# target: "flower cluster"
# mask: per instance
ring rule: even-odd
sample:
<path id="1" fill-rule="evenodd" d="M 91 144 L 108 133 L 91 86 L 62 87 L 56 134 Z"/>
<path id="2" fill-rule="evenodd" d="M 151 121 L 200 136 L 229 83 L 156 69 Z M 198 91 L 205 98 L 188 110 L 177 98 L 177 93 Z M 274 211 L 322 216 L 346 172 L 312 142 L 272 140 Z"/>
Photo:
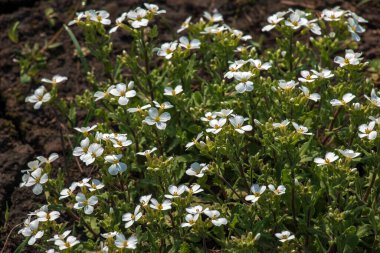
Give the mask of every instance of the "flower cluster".
<path id="1" fill-rule="evenodd" d="M 323 10 L 321 15 L 294 9 L 276 13 L 268 18 L 268 24 L 262 30 L 268 32 L 275 29 L 278 34 L 275 45 L 260 47 L 260 43 L 251 42 L 254 38 L 228 26 L 219 11 L 205 12 L 199 20 L 189 17 L 176 28 L 178 35 L 162 44 L 154 18 L 166 12 L 152 3 L 121 13 L 114 24 L 107 11 L 81 11 L 70 24 L 77 24 L 84 34 L 84 44 L 102 65 L 105 72 L 95 73 L 86 67 L 88 90 L 77 96 L 75 101 L 58 100 L 56 84 L 68 79 L 59 75 L 42 81 L 53 84 L 50 93 L 43 86 L 25 101 L 35 103 L 35 108 L 48 101 L 69 119 L 72 132 L 66 138 L 73 147 L 73 159 L 68 159 L 84 178 L 70 182 L 64 179 L 64 171 L 56 170 L 50 164 L 59 157 L 55 154 L 29 162 L 20 186 L 32 187 L 34 194 L 44 194 L 48 205 L 30 214 L 20 232 L 26 237 L 30 245 L 37 244 L 52 253 L 57 251 L 98 252 L 125 252 L 130 249 L 139 252 L 203 252 L 211 249 L 229 252 L 307 252 L 345 251 L 360 252 L 378 250 L 376 211 L 379 207 L 376 195 L 379 191 L 377 167 L 380 157 L 378 132 L 380 128 L 380 98 L 371 80 L 363 73 L 367 63 L 356 45 L 365 29 L 360 25 L 367 21 L 352 12 L 338 8 Z M 121 30 L 131 36 L 126 50 L 114 52 L 111 34 Z"/>

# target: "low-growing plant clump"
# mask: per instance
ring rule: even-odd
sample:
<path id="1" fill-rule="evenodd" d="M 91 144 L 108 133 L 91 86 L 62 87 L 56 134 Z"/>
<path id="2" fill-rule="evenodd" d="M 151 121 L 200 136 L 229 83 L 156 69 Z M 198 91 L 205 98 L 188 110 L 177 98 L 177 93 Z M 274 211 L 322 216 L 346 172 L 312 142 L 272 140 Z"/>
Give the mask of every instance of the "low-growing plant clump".
<path id="1" fill-rule="evenodd" d="M 89 88 L 72 102 L 58 97 L 59 86 L 74 85 L 76 81 L 58 74 L 41 80 L 43 84 L 25 99 L 37 110 L 49 105 L 60 112 L 75 135 L 69 137 L 73 144 L 72 157 L 81 171 L 87 166 L 92 175 L 77 182 L 66 182 L 65 171 L 53 165 L 59 154 L 41 156 L 28 164 L 20 186 L 30 187 L 35 195 L 44 194 L 47 204 L 30 213 L 19 233 L 26 237 L 24 243 L 46 252 L 203 252 L 212 251 L 235 252 L 375 252 L 380 250 L 379 195 L 378 178 L 380 159 L 380 141 L 376 134 L 380 127 L 380 99 L 370 80 L 365 77 L 366 62 L 356 50 L 367 21 L 353 12 L 337 8 L 325 10 L 320 14 L 291 9 L 273 14 L 261 31 L 277 33 L 276 44 L 264 50 L 260 49 L 250 36 L 225 24 L 222 15 L 216 11 L 206 13 L 196 22 L 191 16 L 177 28 L 179 39 L 158 45 L 159 28 L 153 23 L 166 11 L 151 3 L 122 14 L 112 23 L 108 12 L 91 10 L 80 13 L 65 27 L 73 41 L 85 72 Z M 131 38 L 125 51 L 114 53 L 112 37 L 114 33 L 127 33 Z M 95 71 L 85 57 L 84 48 L 102 64 L 102 71 Z M 82 48 L 70 29 L 74 25 L 79 27 L 84 37 Z M 84 118 L 76 117 L 79 110 L 88 112 Z"/>

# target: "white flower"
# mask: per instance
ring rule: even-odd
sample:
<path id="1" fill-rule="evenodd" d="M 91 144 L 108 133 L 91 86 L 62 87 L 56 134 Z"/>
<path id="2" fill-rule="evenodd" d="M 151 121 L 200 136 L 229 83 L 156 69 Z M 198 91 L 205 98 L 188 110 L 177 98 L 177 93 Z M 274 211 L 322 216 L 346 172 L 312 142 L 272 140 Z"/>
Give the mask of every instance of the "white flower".
<path id="1" fill-rule="evenodd" d="M 154 4 L 144 3 L 145 8 L 149 11 L 147 12 L 149 12 L 155 15 L 162 14 L 166 13 L 166 10 L 159 10 L 159 7 L 158 6 Z"/>
<path id="2" fill-rule="evenodd" d="M 90 141 L 88 137 L 85 138 L 85 139 L 80 142 L 81 147 L 75 147 L 73 151 L 73 155 L 76 156 L 80 156 L 81 160 L 83 159 L 84 155 L 86 155 L 90 144 Z"/>
<path id="3" fill-rule="evenodd" d="M 374 105 L 378 107 L 380 107 L 380 99 L 377 95 L 375 89 L 372 89 L 371 92 L 371 96 L 370 98 L 366 95 L 363 96 L 368 100 Z"/>
<path id="4" fill-rule="evenodd" d="M 150 108 L 148 112 L 149 115 L 143 120 L 143 122 L 149 125 L 156 125 L 156 126 L 159 130 L 163 130 L 166 128 L 167 124 L 166 122 L 170 120 L 171 118 L 170 114 L 167 112 L 163 112 L 161 115 L 159 112 L 157 109 L 158 108 Z"/>
<path id="5" fill-rule="evenodd" d="M 192 142 L 187 143 L 185 147 L 186 147 L 186 150 L 193 146 L 197 144 L 200 138 L 203 137 L 203 132 L 202 132 L 198 134 L 196 138 L 191 141 Z"/>
<path id="6" fill-rule="evenodd" d="M 40 168 L 43 163 L 42 164 L 39 160 L 36 160 L 28 162 L 27 166 L 30 168 L 26 170 L 22 170 L 22 172 L 27 172 L 34 171 L 39 168 Z"/>
<path id="7" fill-rule="evenodd" d="M 253 89 L 253 82 L 248 80 L 252 77 L 252 73 L 250 72 L 237 72 L 234 74 L 234 78 L 239 82 L 235 87 L 235 88 L 238 93 L 243 93 L 247 91 L 252 91 Z"/>
<path id="8" fill-rule="evenodd" d="M 306 18 L 300 17 L 301 16 L 297 13 L 295 12 L 290 15 L 289 20 L 285 20 L 285 25 L 290 27 L 294 30 L 296 30 L 300 28 L 302 26 L 306 26 L 308 24 L 308 20 Z"/>
<path id="9" fill-rule="evenodd" d="M 55 245 L 57 245 L 61 251 L 66 249 L 71 248 L 76 245 L 80 243 L 80 242 L 77 238 L 73 236 L 69 236 L 66 240 L 67 241 L 61 240 L 57 240 L 55 241 Z"/>
<path id="10" fill-rule="evenodd" d="M 316 165 L 319 166 L 328 165 L 339 159 L 339 156 L 338 156 L 332 152 L 327 152 L 325 156 L 325 158 L 316 158 L 315 157 L 314 162 L 318 164 Z"/>
<path id="11" fill-rule="evenodd" d="M 132 236 L 127 239 L 125 237 L 122 233 L 118 233 L 116 236 L 115 242 L 115 246 L 118 248 L 123 249 L 136 249 L 138 241 L 136 236 Z"/>
<path id="12" fill-rule="evenodd" d="M 43 163 L 50 164 L 59 158 L 59 155 L 57 153 L 53 153 L 51 154 L 50 154 L 48 158 L 46 158 L 42 156 L 38 156 L 37 159 L 40 161 L 40 165 L 45 164 Z"/>
<path id="13" fill-rule="evenodd" d="M 137 205 L 135 209 L 133 214 L 131 213 L 127 213 L 122 216 L 122 220 L 126 222 L 125 227 L 126 228 L 128 228 L 133 225 L 133 223 L 138 221 L 142 216 L 142 213 L 140 211 L 141 206 L 139 205 Z"/>
<path id="14" fill-rule="evenodd" d="M 314 82 L 318 77 L 318 76 L 314 74 L 312 74 L 308 71 L 307 70 L 303 70 L 302 72 L 301 70 L 301 76 L 303 76 L 297 79 L 301 82 L 313 83 L 311 82 Z"/>
<path id="15" fill-rule="evenodd" d="M 281 242 L 283 243 L 287 241 L 295 239 L 295 236 L 293 235 L 288 231 L 283 231 L 280 233 L 276 233 L 275 235 L 280 241 Z"/>
<path id="16" fill-rule="evenodd" d="M 66 81 L 68 78 L 64 76 L 58 75 L 54 75 L 52 79 L 51 80 L 46 78 L 42 78 L 41 81 L 43 82 L 52 84 L 56 84 Z"/>
<path id="17" fill-rule="evenodd" d="M 266 186 L 265 185 L 261 186 L 258 185 L 260 184 L 253 184 L 250 189 L 253 194 L 254 195 L 247 195 L 245 198 L 246 201 L 251 201 L 253 203 L 257 202 L 262 194 L 265 192 L 266 188 Z"/>
<path id="18" fill-rule="evenodd" d="M 208 122 L 216 118 L 217 117 L 216 113 L 212 112 L 206 112 L 204 117 L 201 117 L 201 120 L 205 122 Z"/>
<path id="19" fill-rule="evenodd" d="M 104 188 L 105 185 L 100 181 L 96 179 L 93 179 L 90 187 L 88 188 L 90 192 L 91 192 Z"/>
<path id="20" fill-rule="evenodd" d="M 347 23 L 348 30 L 351 34 L 353 40 L 358 41 L 360 41 L 360 35 L 359 37 L 358 33 L 362 33 L 366 31 L 365 30 L 361 25 L 360 26 L 357 20 L 352 18 L 348 18 L 348 25 Z"/>
<path id="21" fill-rule="evenodd" d="M 279 80 L 279 87 L 284 90 L 287 91 L 291 91 L 289 90 L 295 89 L 293 88 L 299 84 L 294 81 L 295 80 L 287 81 L 283 80 Z"/>
<path id="22" fill-rule="evenodd" d="M 128 22 L 130 23 L 132 27 L 137 29 L 142 27 L 146 27 L 148 24 L 149 20 L 146 18 L 147 14 L 147 10 L 144 9 L 140 7 L 138 7 L 134 10 L 132 10 L 127 13 Z"/>
<path id="23" fill-rule="evenodd" d="M 88 183 L 91 179 L 92 178 L 83 178 L 81 181 L 77 182 L 77 186 L 80 187 L 88 187 L 88 188 L 92 186 Z"/>
<path id="24" fill-rule="evenodd" d="M 361 153 L 353 151 L 354 150 L 346 149 L 344 150 L 338 149 L 337 148 L 338 152 L 339 152 L 345 157 L 348 159 L 353 159 L 361 155 Z"/>
<path id="25" fill-rule="evenodd" d="M 29 223 L 27 221 L 27 227 L 19 231 L 20 234 L 20 232 L 26 237 L 30 236 L 29 240 L 28 241 L 28 245 L 32 245 L 35 244 L 36 240 L 41 238 L 44 234 L 44 231 L 39 231 L 39 220 L 37 219 Z"/>
<path id="26" fill-rule="evenodd" d="M 165 102 L 161 103 L 161 104 L 156 101 L 153 101 L 153 103 L 157 109 L 158 108 L 161 109 L 161 110 L 173 108 L 174 106 L 169 102 Z"/>
<path id="27" fill-rule="evenodd" d="M 90 127 L 79 127 L 81 128 L 75 127 L 74 129 L 79 132 L 84 133 L 82 134 L 87 135 L 90 131 L 94 130 L 97 126 L 97 124 L 94 125 Z"/>
<path id="28" fill-rule="evenodd" d="M 146 196 L 141 196 L 139 200 L 140 204 L 144 207 L 147 207 L 152 196 L 153 195 L 144 195 Z"/>
<path id="29" fill-rule="evenodd" d="M 48 241 L 54 241 L 54 242 L 58 240 L 64 240 L 71 232 L 71 230 L 67 230 L 69 231 L 66 231 L 61 234 L 55 234 L 54 237 L 46 241 L 50 242 Z"/>
<path id="30" fill-rule="evenodd" d="M 127 165 L 124 163 L 120 162 L 120 158 L 121 159 L 123 155 L 121 154 L 117 154 L 119 155 L 108 155 L 104 157 L 105 161 L 112 164 L 108 169 L 108 172 L 113 176 L 118 174 L 119 172 L 120 174 L 127 170 Z"/>
<path id="31" fill-rule="evenodd" d="M 29 187 L 30 186 L 34 186 L 32 190 L 35 195 L 38 195 L 42 193 L 43 189 L 42 185 L 46 183 L 48 180 L 48 174 L 43 172 L 41 168 L 37 168 L 36 170 L 32 172 L 27 181 L 25 185 L 25 186 Z"/>
<path id="32" fill-rule="evenodd" d="M 192 18 L 190 15 L 181 25 L 180 29 L 177 30 L 177 33 L 179 33 L 188 28 L 191 20 Z"/>
<path id="33" fill-rule="evenodd" d="M 195 194 L 205 191 L 201 188 L 201 186 L 197 184 L 194 184 L 192 185 L 191 186 L 186 188 L 186 191 L 190 194 L 192 195 Z"/>
<path id="34" fill-rule="evenodd" d="M 321 35 L 322 34 L 321 29 L 321 27 L 316 23 L 314 23 L 318 20 L 316 19 L 312 20 L 309 20 L 307 25 L 306 25 L 311 31 L 313 33 L 317 35 Z"/>
<path id="35" fill-rule="evenodd" d="M 69 197 L 74 195 L 74 192 L 78 185 L 76 182 L 73 182 L 69 188 L 66 188 L 61 191 L 60 194 L 59 200 Z"/>
<path id="36" fill-rule="evenodd" d="M 276 189 L 274 185 L 270 184 L 269 186 L 268 184 L 268 187 L 274 194 L 279 195 L 285 194 L 286 188 L 284 185 L 279 185 Z"/>
<path id="37" fill-rule="evenodd" d="M 186 174 L 190 176 L 194 176 L 199 178 L 203 177 L 205 172 L 208 171 L 208 167 L 205 163 L 201 163 L 195 162 L 196 163 L 192 163 L 189 169 L 186 170 Z"/>
<path id="38" fill-rule="evenodd" d="M 247 125 L 243 126 L 244 122 L 246 119 L 243 117 L 239 115 L 236 115 L 236 116 L 229 118 L 230 123 L 232 124 L 235 130 L 236 131 L 241 134 L 243 134 L 248 131 L 251 131 L 253 129 L 251 125 Z"/>
<path id="39" fill-rule="evenodd" d="M 361 53 L 354 53 L 353 50 L 349 49 L 345 51 L 345 57 L 337 56 L 334 58 L 334 62 L 338 64 L 339 64 L 340 67 L 343 67 L 349 65 L 358 65 L 362 59 L 362 58 L 359 57 L 363 54 Z"/>
<path id="40" fill-rule="evenodd" d="M 182 223 L 181 222 L 181 227 L 190 227 L 194 225 L 198 219 L 199 218 L 199 214 L 191 215 L 193 214 L 187 214 L 185 217 L 186 222 Z"/>
<path id="41" fill-rule="evenodd" d="M 150 108 L 151 106 L 152 105 L 148 104 L 146 105 L 145 105 L 141 107 L 139 106 L 135 108 L 128 108 L 127 111 L 131 113 L 140 112 L 140 113 L 144 111 L 146 109 Z"/>
<path id="42" fill-rule="evenodd" d="M 210 124 L 211 128 L 206 128 L 206 132 L 210 132 L 214 134 L 218 134 L 222 129 L 222 128 L 225 124 L 227 120 L 224 118 L 222 118 L 218 120 L 216 119 L 214 119 L 209 122 L 209 126 Z"/>
<path id="43" fill-rule="evenodd" d="M 49 221 L 53 221 L 60 217 L 60 213 L 57 211 L 48 212 L 42 211 L 38 211 L 36 215 L 37 215 L 39 221 L 42 222 Z"/>
<path id="44" fill-rule="evenodd" d="M 178 42 L 169 42 L 171 43 L 166 43 L 162 44 L 160 49 L 158 50 L 157 55 L 165 58 L 168 59 L 172 58 L 173 54 L 176 49 L 178 45 Z"/>
<path id="45" fill-rule="evenodd" d="M 206 214 L 210 219 L 211 217 L 211 222 L 216 226 L 226 225 L 227 223 L 227 219 L 223 218 L 219 218 L 220 214 L 220 212 L 216 210 L 204 210 L 204 214 Z"/>
<path id="46" fill-rule="evenodd" d="M 367 124 L 363 124 L 359 126 L 359 131 L 362 132 L 358 134 L 360 138 L 365 138 L 366 136 L 369 140 L 373 140 L 377 137 L 377 133 L 374 129 L 376 123 L 375 121 L 371 121 L 367 126 Z"/>
<path id="47" fill-rule="evenodd" d="M 223 16 L 218 12 L 216 11 L 218 10 L 214 10 L 212 14 L 208 13 L 210 12 L 205 11 L 203 15 L 206 19 L 207 19 L 212 23 L 220 22 L 223 21 Z"/>
<path id="48" fill-rule="evenodd" d="M 33 95 L 26 97 L 25 102 L 34 103 L 34 104 L 33 108 L 37 110 L 38 109 L 40 108 L 42 104 L 47 102 L 50 101 L 51 97 L 50 92 L 49 94 L 44 86 L 41 86 L 35 90 Z"/>
<path id="49" fill-rule="evenodd" d="M 230 115 L 232 115 L 233 110 L 229 109 L 223 109 L 219 112 L 215 112 L 216 115 L 222 118 L 226 118 Z"/>
<path id="50" fill-rule="evenodd" d="M 235 62 L 229 65 L 229 70 L 224 76 L 224 77 L 229 79 L 233 78 L 235 74 L 246 62 L 247 61 L 241 60 L 237 61 L 235 61 Z"/>
<path id="51" fill-rule="evenodd" d="M 121 135 L 119 136 L 115 136 L 115 137 L 110 139 L 113 144 L 113 147 L 118 148 L 126 147 L 132 144 L 132 141 L 127 139 L 127 136 L 125 135 Z"/>
<path id="52" fill-rule="evenodd" d="M 101 10 L 100 11 L 96 11 L 95 13 L 92 12 L 90 16 L 90 20 L 100 23 L 104 25 L 109 25 L 111 24 L 111 20 L 109 18 L 108 20 L 109 14 L 107 11 Z"/>
<path id="53" fill-rule="evenodd" d="M 119 27 L 123 25 L 123 22 L 127 16 L 127 13 L 123 12 L 121 16 L 117 18 L 115 24 L 116 22 L 116 26 L 115 26 L 109 30 L 109 33 L 113 33 L 116 32 Z"/>
<path id="54" fill-rule="evenodd" d="M 98 203 L 98 199 L 96 196 L 92 196 L 87 199 L 85 195 L 83 193 L 79 193 L 76 196 L 76 200 L 78 202 L 74 204 L 74 208 L 76 209 L 80 209 L 84 208 L 84 212 L 85 214 L 89 214 L 93 213 L 94 209 L 94 207 L 92 207 Z"/>
<path id="55" fill-rule="evenodd" d="M 85 13 L 83 12 L 78 12 L 77 11 L 76 16 L 73 21 L 72 19 L 68 24 L 70 26 L 74 24 L 79 24 L 77 23 L 81 22 L 82 19 L 85 18 Z"/>
<path id="56" fill-rule="evenodd" d="M 150 156 L 150 154 L 151 154 L 158 149 L 155 147 L 150 150 L 144 150 L 146 151 L 135 153 L 138 155 L 146 156 Z"/>
<path id="57" fill-rule="evenodd" d="M 266 63 L 262 63 L 261 60 L 257 59 L 249 59 L 248 62 L 250 62 L 252 66 L 254 66 L 256 69 L 261 70 L 267 70 L 272 67 L 271 63 L 267 62 Z"/>
<path id="58" fill-rule="evenodd" d="M 296 124 L 298 123 L 292 122 L 293 125 L 296 131 L 296 133 L 302 134 L 305 135 L 313 135 L 313 134 L 308 132 L 308 128 L 304 126 L 300 125 Z"/>
<path id="59" fill-rule="evenodd" d="M 172 202 L 170 200 L 166 199 L 161 203 L 159 203 L 155 198 L 151 198 L 153 199 L 150 199 L 151 204 L 149 206 L 154 209 L 162 211 L 171 209 L 171 206 Z"/>
<path id="60" fill-rule="evenodd" d="M 81 156 L 81 160 L 87 165 L 92 164 L 95 160 L 97 157 L 101 156 L 104 150 L 102 146 L 100 144 L 96 143 L 92 143 L 89 147 L 86 154 L 83 156 Z"/>
<path id="61" fill-rule="evenodd" d="M 181 185 L 177 187 L 178 186 L 172 185 L 170 185 L 168 189 L 168 190 L 170 194 L 165 194 L 164 196 L 169 199 L 178 198 L 185 192 L 186 188 L 186 186 L 185 185 Z"/>
<path id="62" fill-rule="evenodd" d="M 339 21 L 342 16 L 344 13 L 344 11 L 339 9 L 339 7 L 336 7 L 336 8 L 329 10 L 331 9 L 326 9 L 322 11 L 321 17 L 326 21 Z"/>
<path id="63" fill-rule="evenodd" d="M 320 96 L 318 93 L 314 93 L 310 94 L 310 92 L 308 88 L 304 86 L 302 86 L 298 88 L 303 92 L 303 93 L 306 98 L 315 102 L 319 101 L 321 97 Z"/>
<path id="64" fill-rule="evenodd" d="M 174 89 L 171 87 L 165 87 L 164 90 L 164 95 L 169 96 L 175 96 L 179 94 L 183 91 L 182 85 L 177 85 Z"/>
<path id="65" fill-rule="evenodd" d="M 342 106 L 347 104 L 355 98 L 356 96 L 351 93 L 348 93 L 343 96 L 342 100 L 334 99 L 333 98 L 330 102 L 330 104 L 333 106 Z"/>
<path id="66" fill-rule="evenodd" d="M 284 20 L 283 15 L 277 13 L 273 15 L 272 15 L 267 18 L 267 22 L 270 24 L 265 26 L 262 29 L 263 32 L 269 31 L 276 27 L 277 24 L 283 20 Z"/>
<path id="67" fill-rule="evenodd" d="M 117 232 L 113 231 L 112 232 L 102 233 L 101 236 L 106 239 L 114 238 L 117 234 Z"/>
<path id="68" fill-rule="evenodd" d="M 129 98 L 135 97 L 136 95 L 136 91 L 132 89 L 134 85 L 134 83 L 135 82 L 131 81 L 128 84 L 128 88 L 129 90 L 127 92 L 127 85 L 123 83 L 121 83 L 117 84 L 115 88 L 110 91 L 110 94 L 115 95 L 113 96 L 119 97 L 118 100 L 119 105 L 124 105 L 128 104 L 129 100 Z"/>
<path id="69" fill-rule="evenodd" d="M 187 37 L 183 36 L 181 38 L 180 36 L 179 43 L 180 41 L 179 46 L 180 46 L 186 49 L 199 49 L 201 44 L 199 40 L 197 39 L 192 39 L 190 42 L 189 39 Z"/>
<path id="70" fill-rule="evenodd" d="M 285 119 L 286 120 L 281 121 L 283 122 L 277 123 L 276 122 L 271 125 L 275 128 L 286 128 L 289 123 L 290 123 L 289 120 Z"/>
<path id="71" fill-rule="evenodd" d="M 203 208 L 203 207 L 199 205 L 192 207 L 190 207 L 186 208 L 186 212 L 188 212 L 190 214 L 199 214 L 204 213 L 202 212 L 209 209 L 207 207 L 204 211 Z"/>
<path id="72" fill-rule="evenodd" d="M 321 69 L 321 71 L 319 72 L 313 69 L 311 71 L 317 76 L 320 78 L 326 79 L 330 78 L 334 76 L 335 75 L 331 73 L 331 70 L 325 69 Z"/>
<path id="73" fill-rule="evenodd" d="M 110 88 L 109 86 L 105 92 L 101 91 L 98 91 L 94 93 L 95 101 L 101 100 L 101 99 L 109 97 L 111 90 L 115 89 L 116 86 L 115 85 L 111 85 Z"/>

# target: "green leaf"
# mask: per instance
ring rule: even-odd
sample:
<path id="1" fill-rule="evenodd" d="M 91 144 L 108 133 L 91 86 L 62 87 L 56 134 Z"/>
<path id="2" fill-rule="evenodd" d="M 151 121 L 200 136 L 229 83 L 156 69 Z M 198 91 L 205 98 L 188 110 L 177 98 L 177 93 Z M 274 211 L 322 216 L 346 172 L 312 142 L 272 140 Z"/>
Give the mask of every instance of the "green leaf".
<path id="1" fill-rule="evenodd" d="M 74 34 L 68 26 L 64 25 L 64 29 L 66 30 L 74 45 L 80 58 L 82 64 L 84 68 L 85 73 L 87 73 L 89 71 L 89 67 L 87 61 L 84 56 L 83 52 L 77 39 Z"/>
<path id="2" fill-rule="evenodd" d="M 8 31 L 8 38 L 14 43 L 18 43 L 19 41 L 18 30 L 17 32 L 20 22 L 18 21 L 16 21 L 11 27 Z"/>

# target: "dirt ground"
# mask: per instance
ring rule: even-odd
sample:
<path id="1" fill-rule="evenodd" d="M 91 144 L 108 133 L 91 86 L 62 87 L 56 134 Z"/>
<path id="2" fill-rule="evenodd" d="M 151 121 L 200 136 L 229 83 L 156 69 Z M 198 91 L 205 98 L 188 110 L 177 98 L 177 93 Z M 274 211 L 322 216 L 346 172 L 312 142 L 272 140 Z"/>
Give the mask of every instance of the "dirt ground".
<path id="1" fill-rule="evenodd" d="M 37 208 L 43 200 L 43 196 L 35 197 L 30 189 L 18 187 L 21 180 L 21 170 L 26 168 L 26 163 L 38 155 L 46 156 L 53 152 L 59 153 L 61 157 L 58 164 L 66 172 L 68 182 L 77 180 L 87 174 L 81 174 L 73 161 L 62 158 L 66 154 L 71 152 L 69 144 L 65 140 L 64 136 L 71 133 L 64 126 L 62 119 L 57 118 L 56 112 L 49 108 L 36 111 L 28 104 L 24 102 L 25 97 L 30 94 L 32 90 L 39 86 L 39 82 L 26 84 L 20 82 L 20 68 L 13 60 L 26 42 L 31 44 L 38 43 L 42 45 L 53 38 L 64 45 L 52 50 L 46 51 L 48 65 L 39 73 L 39 78 L 50 77 L 55 74 L 67 75 L 70 81 L 59 87 L 61 96 L 71 99 L 86 88 L 79 60 L 73 57 L 74 48 L 66 32 L 61 29 L 63 23 L 67 23 L 75 12 L 84 9 L 78 8 L 80 1 L 70 0 L 0 0 L 0 161 L 0 251 L 11 230 L 25 219 L 27 213 Z M 190 15 L 196 18 L 202 15 L 203 11 L 210 11 L 216 8 L 224 15 L 227 24 L 252 35 L 254 40 L 266 35 L 260 32 L 261 28 L 265 25 L 267 16 L 275 12 L 289 8 L 296 8 L 321 10 L 325 8 L 339 5 L 343 8 L 352 10 L 369 20 L 360 48 L 367 60 L 380 57 L 380 48 L 379 44 L 380 36 L 380 3 L 376 0 L 369 1 L 309 0 L 211 0 L 164 0 L 148 2 L 157 3 L 160 7 L 167 10 L 167 14 L 162 16 L 159 21 L 162 41 L 173 39 L 175 28 Z M 89 1 L 85 9 L 104 9 L 110 12 L 113 20 L 123 12 L 143 3 L 142 1 L 133 0 L 95 1 Z M 18 226 L 10 236 L 4 252 L 12 252 L 19 245 L 23 238 L 17 234 Z M 20 21 L 19 34 L 19 43 L 15 44 L 8 39 L 7 31 L 16 21 Z M 55 26 L 50 26 L 44 12 L 49 6 L 57 12 L 56 22 Z M 123 35 L 115 40 L 115 47 L 120 50 L 128 47 L 123 39 Z M 9 221 L 5 224 L 5 211 L 8 206 L 9 212 Z M 268 37 L 269 43 L 273 43 L 273 38 Z M 26 252 L 34 252 L 30 249 Z"/>

